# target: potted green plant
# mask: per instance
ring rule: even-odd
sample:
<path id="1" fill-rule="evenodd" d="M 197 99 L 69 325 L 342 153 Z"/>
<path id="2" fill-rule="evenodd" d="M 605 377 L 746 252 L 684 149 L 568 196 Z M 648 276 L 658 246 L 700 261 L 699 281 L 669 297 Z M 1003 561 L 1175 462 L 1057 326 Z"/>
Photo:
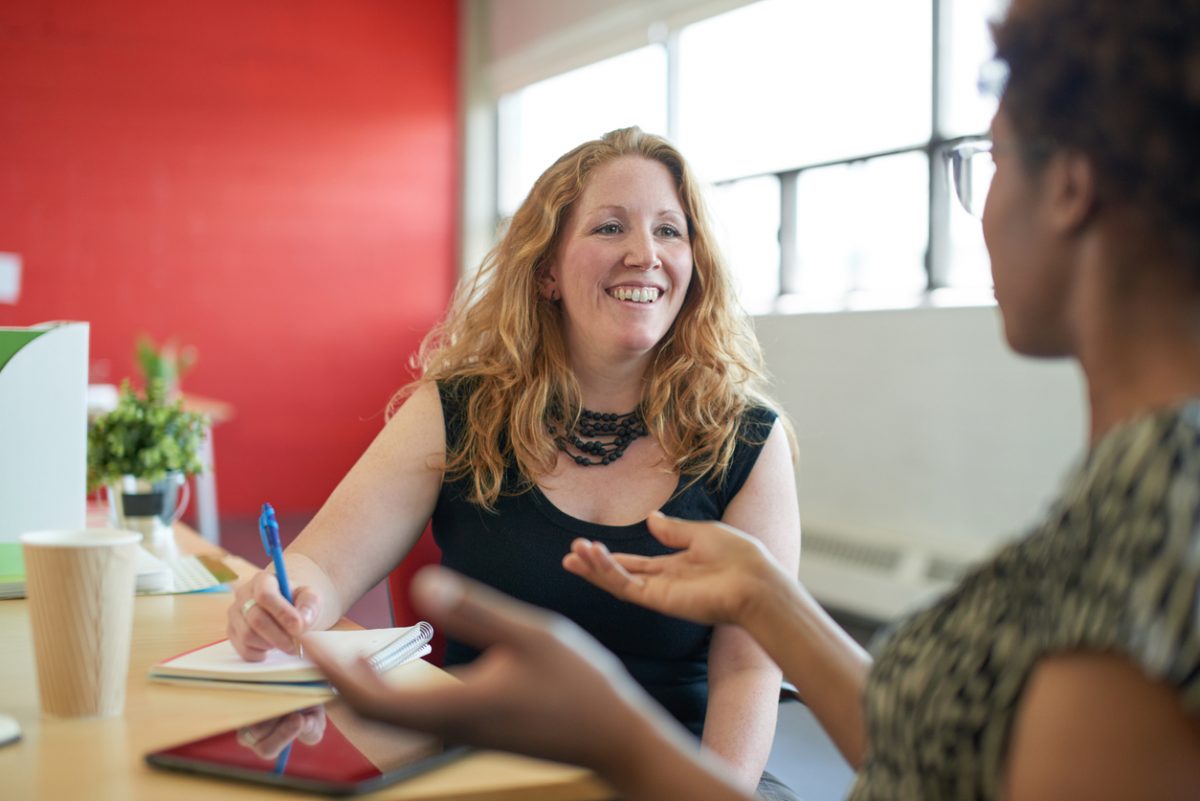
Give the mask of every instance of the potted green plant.
<path id="1" fill-rule="evenodd" d="M 208 420 L 202 415 L 184 410 L 181 400 L 168 401 L 164 381 L 156 379 L 148 382 L 144 394 L 137 393 L 127 380 L 122 384 L 116 408 L 92 421 L 88 433 L 87 472 L 89 493 L 103 487 L 108 498 L 111 521 L 115 527 L 143 532 L 145 544 L 152 550 L 172 556 L 174 541 L 171 526 L 186 506 L 188 497 L 186 477 L 204 471 L 200 454 Z"/>

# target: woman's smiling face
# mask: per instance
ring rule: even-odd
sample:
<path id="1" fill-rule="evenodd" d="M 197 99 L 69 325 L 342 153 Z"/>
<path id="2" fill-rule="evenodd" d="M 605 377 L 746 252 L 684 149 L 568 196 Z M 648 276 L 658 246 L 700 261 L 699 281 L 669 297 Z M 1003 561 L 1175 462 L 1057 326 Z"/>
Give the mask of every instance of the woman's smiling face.
<path id="1" fill-rule="evenodd" d="M 679 314 L 692 276 L 693 261 L 687 221 L 672 173 L 660 162 L 639 156 L 622 156 L 592 170 L 582 193 L 568 215 L 555 258 L 547 271 L 560 297 L 566 342 L 573 358 L 587 351 L 606 359 L 638 358 L 652 351 L 663 338 Z"/>

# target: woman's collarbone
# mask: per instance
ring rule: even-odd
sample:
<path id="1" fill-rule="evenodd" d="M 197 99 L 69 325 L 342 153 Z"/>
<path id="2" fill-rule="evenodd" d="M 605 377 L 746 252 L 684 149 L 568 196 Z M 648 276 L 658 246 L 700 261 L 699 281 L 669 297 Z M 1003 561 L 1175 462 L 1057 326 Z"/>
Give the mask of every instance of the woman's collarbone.
<path id="1" fill-rule="evenodd" d="M 616 464 L 583 467 L 573 463 L 563 463 L 560 459 L 560 465 L 554 474 L 538 481 L 539 490 L 561 512 L 577 519 L 596 524 L 617 526 L 634 524 L 643 521 L 651 511 L 661 508 L 672 496 L 678 484 L 678 475 L 665 472 L 661 467 L 651 469 L 635 465 L 623 470 Z"/>

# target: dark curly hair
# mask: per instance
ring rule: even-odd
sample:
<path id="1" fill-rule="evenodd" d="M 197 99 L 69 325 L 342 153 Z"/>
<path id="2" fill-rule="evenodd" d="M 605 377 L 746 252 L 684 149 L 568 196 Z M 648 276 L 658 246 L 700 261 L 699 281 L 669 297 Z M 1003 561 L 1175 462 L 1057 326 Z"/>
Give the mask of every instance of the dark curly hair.
<path id="1" fill-rule="evenodd" d="M 1141 210 L 1175 246 L 1177 256 L 1200 275 L 1200 0 L 1017 0 L 1005 20 L 992 25 L 997 58 L 1009 67 L 1002 104 L 1020 140 L 1031 145 L 1022 152 L 1027 165 L 1034 169 L 1054 149 L 1068 148 L 1087 155 L 1094 165 L 1100 201 L 1128 203 Z"/>

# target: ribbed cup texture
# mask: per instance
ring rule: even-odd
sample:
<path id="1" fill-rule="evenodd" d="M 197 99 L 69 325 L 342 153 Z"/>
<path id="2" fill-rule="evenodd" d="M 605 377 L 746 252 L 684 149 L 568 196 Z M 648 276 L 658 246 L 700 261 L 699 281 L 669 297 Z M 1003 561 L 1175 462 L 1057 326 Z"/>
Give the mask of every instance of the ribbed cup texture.
<path id="1" fill-rule="evenodd" d="M 65 718 L 117 716 L 123 711 L 132 626 L 137 543 L 72 546 L 33 545 L 27 542 L 22 545 L 27 577 L 27 591 L 35 650 L 41 708 L 45 716 Z"/>

